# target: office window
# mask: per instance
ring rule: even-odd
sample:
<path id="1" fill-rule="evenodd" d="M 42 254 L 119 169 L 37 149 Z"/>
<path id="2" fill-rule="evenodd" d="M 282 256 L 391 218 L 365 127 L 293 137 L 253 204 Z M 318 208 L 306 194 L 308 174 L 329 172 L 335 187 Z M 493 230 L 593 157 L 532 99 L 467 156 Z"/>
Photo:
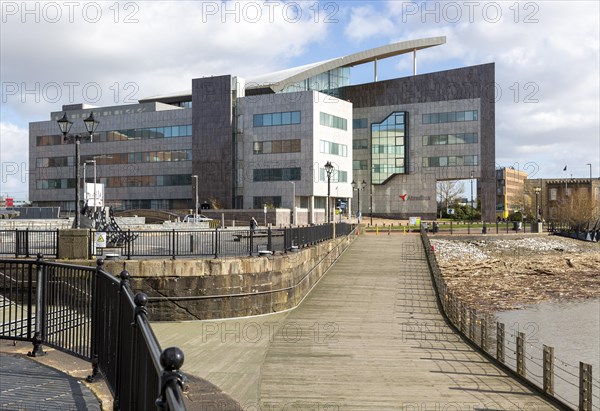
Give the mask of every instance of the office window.
<path id="1" fill-rule="evenodd" d="M 320 140 L 320 152 L 326 154 L 331 154 L 340 156 L 347 157 L 347 145 L 335 143 L 323 140 Z"/>
<path id="2" fill-rule="evenodd" d="M 324 112 L 320 112 L 320 124 L 328 127 L 335 128 L 343 130 L 347 130 L 347 119 L 335 116 Z"/>
<path id="3" fill-rule="evenodd" d="M 368 149 L 369 147 L 368 139 L 355 139 L 357 140 L 353 140 L 353 149 Z"/>
<path id="4" fill-rule="evenodd" d="M 368 160 L 353 160 L 353 170 L 367 170 L 368 168 Z"/>
<path id="5" fill-rule="evenodd" d="M 284 153 L 292 153 L 301 151 L 301 139 L 294 139 L 292 140 L 284 140 L 262 141 L 258 141 L 253 143 L 253 154 L 261 154 Z"/>
<path id="6" fill-rule="evenodd" d="M 460 166 L 466 165 L 471 166 L 478 166 L 478 156 L 474 155 L 467 155 L 465 156 L 452 156 L 430 157 L 424 157 L 422 160 L 422 167 L 437 167 Z"/>
<path id="7" fill-rule="evenodd" d="M 297 181 L 301 179 L 301 167 L 296 167 L 292 168 L 284 168 L 262 169 L 253 169 L 253 181 L 256 182 L 281 181 Z"/>
<path id="8" fill-rule="evenodd" d="M 258 127 L 277 126 L 286 125 L 301 124 L 301 116 L 299 111 L 295 111 L 293 112 L 283 112 L 271 113 L 255 114 L 253 117 L 253 126 Z"/>
<path id="9" fill-rule="evenodd" d="M 363 129 L 368 128 L 368 119 L 364 118 L 360 118 L 358 119 L 353 119 L 353 129 Z"/>
<path id="10" fill-rule="evenodd" d="M 478 121 L 478 110 L 471 110 L 469 111 L 450 112 L 436 113 L 428 113 L 422 115 L 422 124 L 435 124 L 442 123 L 455 122 Z"/>

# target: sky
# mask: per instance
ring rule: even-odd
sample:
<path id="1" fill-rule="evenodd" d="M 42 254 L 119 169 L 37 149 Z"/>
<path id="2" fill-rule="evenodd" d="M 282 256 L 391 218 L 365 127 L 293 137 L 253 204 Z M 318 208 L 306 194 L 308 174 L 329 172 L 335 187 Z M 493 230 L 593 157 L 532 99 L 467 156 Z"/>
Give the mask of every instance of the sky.
<path id="1" fill-rule="evenodd" d="M 396 1 L 258 1 L 151 1 L 44 2 L 1 1 L 0 42 L 0 194 L 24 201 L 28 195 L 28 122 L 49 120 L 50 111 L 60 111 L 63 104 L 85 103 L 98 106 L 130 104 L 145 97 L 191 89 L 191 79 L 213 75 L 229 74 L 248 77 L 333 58 L 399 41 L 446 35 L 446 44 L 418 52 L 418 74 L 494 62 L 496 77 L 496 166 L 525 170 L 534 178 L 589 177 L 591 163 L 594 178 L 600 175 L 599 2 L 595 1 L 464 1 L 418 2 Z M 412 55 L 405 55 L 378 62 L 378 80 L 412 76 Z M 351 81 L 356 84 L 372 81 L 372 64 L 353 68 Z"/>

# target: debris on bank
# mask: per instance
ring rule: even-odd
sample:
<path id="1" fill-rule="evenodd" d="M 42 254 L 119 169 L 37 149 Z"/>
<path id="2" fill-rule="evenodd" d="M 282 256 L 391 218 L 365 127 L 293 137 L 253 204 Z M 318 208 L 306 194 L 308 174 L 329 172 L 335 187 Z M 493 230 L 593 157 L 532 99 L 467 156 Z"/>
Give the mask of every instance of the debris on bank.
<path id="1" fill-rule="evenodd" d="M 461 240 L 431 239 L 440 268 L 449 288 L 463 301 L 469 305 L 486 312 L 515 309 L 543 301 L 569 301 L 600 297 L 600 244 L 583 242 L 573 239 L 558 237 L 531 237 L 514 239 L 492 238 L 473 240 Z"/>

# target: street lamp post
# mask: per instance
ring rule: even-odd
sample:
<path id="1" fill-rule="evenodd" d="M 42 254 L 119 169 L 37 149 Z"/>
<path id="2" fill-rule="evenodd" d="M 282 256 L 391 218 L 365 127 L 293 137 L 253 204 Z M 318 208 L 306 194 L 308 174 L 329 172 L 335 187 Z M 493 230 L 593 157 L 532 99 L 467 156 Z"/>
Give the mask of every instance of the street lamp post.
<path id="1" fill-rule="evenodd" d="M 327 223 L 331 223 L 330 208 L 330 188 L 331 176 L 333 172 L 334 167 L 329 160 L 324 166 L 326 174 L 327 174 L 327 202 L 326 206 L 327 218 Z"/>
<path id="2" fill-rule="evenodd" d="M 195 210 L 194 221 L 197 222 L 198 218 L 198 210 L 199 206 L 198 199 L 198 175 L 191 175 L 192 179 L 195 179 Z"/>
<path id="3" fill-rule="evenodd" d="M 295 190 L 295 182 L 293 181 L 289 181 L 292 185 L 293 186 L 292 201 L 292 212 L 293 224 L 297 224 L 296 217 L 296 209 Z"/>
<path id="4" fill-rule="evenodd" d="M 536 218 L 536 223 L 540 221 L 539 214 L 540 216 L 539 209 L 539 205 L 538 198 L 541 191 L 541 189 L 540 187 L 536 187 L 535 189 L 536 201 L 536 215 L 535 220 Z"/>
<path id="5" fill-rule="evenodd" d="M 355 190 L 356 190 L 358 194 L 358 198 L 357 199 L 358 203 L 357 210 L 357 215 L 358 223 L 360 223 L 361 213 L 361 212 L 360 191 L 365 189 L 367 185 L 367 183 L 363 180 L 359 188 L 354 180 L 351 184 L 354 191 Z M 372 219 L 372 215 L 371 213 L 371 217 Z"/>
<path id="6" fill-rule="evenodd" d="M 82 136 L 78 134 L 74 136 L 67 136 L 73 124 L 72 122 L 68 120 L 66 113 L 64 113 L 63 117 L 57 121 L 59 127 L 63 136 L 63 140 L 67 142 L 75 142 L 75 201 L 75 215 L 74 224 L 75 228 L 80 228 L 80 220 L 79 216 L 80 212 L 80 166 L 80 144 Z M 92 111 L 89 116 L 84 120 L 84 124 L 89 135 L 90 141 L 93 141 L 93 134 L 97 127 L 99 122 L 94 119 Z"/>
<path id="7" fill-rule="evenodd" d="M 471 200 L 470 199 L 471 211 L 470 209 L 471 222 L 473 219 L 474 210 L 473 203 L 473 184 L 474 172 L 475 171 L 471 170 L 470 177 L 470 182 Z"/>

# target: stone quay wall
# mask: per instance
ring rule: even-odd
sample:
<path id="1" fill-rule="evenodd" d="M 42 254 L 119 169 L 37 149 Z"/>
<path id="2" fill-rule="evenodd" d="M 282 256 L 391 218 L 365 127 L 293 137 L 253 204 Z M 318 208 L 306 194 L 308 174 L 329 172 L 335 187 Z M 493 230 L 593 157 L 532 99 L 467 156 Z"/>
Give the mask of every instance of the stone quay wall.
<path id="1" fill-rule="evenodd" d="M 215 259 L 145 260 L 105 260 L 105 270 L 116 276 L 124 269 L 130 273 L 130 283 L 135 292 L 142 291 L 149 296 L 148 310 L 151 321 L 173 321 L 229 318 L 256 315 L 282 311 L 297 306 L 329 268 L 350 244 L 355 236 L 348 236 L 325 242 L 290 253 L 258 257 L 233 257 Z"/>

